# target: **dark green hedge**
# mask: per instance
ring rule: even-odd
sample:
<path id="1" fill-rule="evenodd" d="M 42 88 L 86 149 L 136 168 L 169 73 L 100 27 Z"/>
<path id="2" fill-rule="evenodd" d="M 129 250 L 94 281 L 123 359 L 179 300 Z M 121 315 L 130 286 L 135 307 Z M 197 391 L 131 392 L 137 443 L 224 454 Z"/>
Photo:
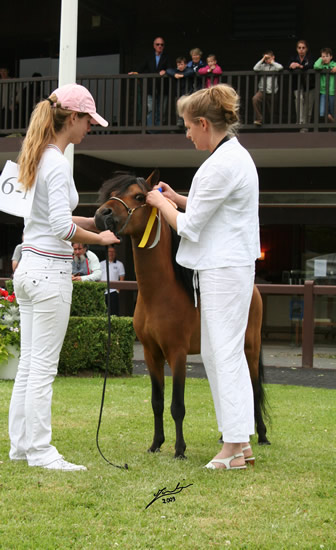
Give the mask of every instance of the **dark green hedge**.
<path id="1" fill-rule="evenodd" d="M 106 363 L 108 328 L 108 321 L 104 296 L 105 283 L 74 281 L 73 286 L 72 305 L 68 328 L 60 356 L 59 373 L 67 375 L 75 375 L 80 371 L 94 370 L 105 373 Z M 133 362 L 133 348 L 135 337 L 132 318 L 111 316 L 111 345 L 108 372 L 114 376 L 132 374 Z M 8 280 L 5 285 L 9 293 L 13 293 L 13 280 Z"/>
<path id="2" fill-rule="evenodd" d="M 81 317 L 86 316 L 98 316 L 106 314 L 106 307 L 104 295 L 104 291 L 106 290 L 106 283 L 102 282 L 90 282 L 74 281 L 73 284 L 72 305 L 71 310 L 71 316 L 77 316 Z M 5 284 L 6 288 L 10 294 L 14 291 L 13 286 L 13 279 L 8 279 Z"/>
<path id="3" fill-rule="evenodd" d="M 73 284 L 72 305 L 71 310 L 71 316 L 76 316 L 81 317 L 106 315 L 106 306 L 104 296 L 104 292 L 106 288 L 106 283 L 100 282 L 90 282 L 74 281 Z"/>
<path id="4" fill-rule="evenodd" d="M 60 357 L 59 368 L 59 374 L 76 375 L 78 371 L 93 370 L 105 373 L 106 363 L 108 328 L 108 323 L 107 316 L 103 317 L 70 317 L 69 324 Z M 115 376 L 128 374 L 132 374 L 133 362 L 133 346 L 135 338 L 132 318 L 128 317 L 119 317 L 111 316 L 111 337 L 110 358 L 108 372 Z"/>

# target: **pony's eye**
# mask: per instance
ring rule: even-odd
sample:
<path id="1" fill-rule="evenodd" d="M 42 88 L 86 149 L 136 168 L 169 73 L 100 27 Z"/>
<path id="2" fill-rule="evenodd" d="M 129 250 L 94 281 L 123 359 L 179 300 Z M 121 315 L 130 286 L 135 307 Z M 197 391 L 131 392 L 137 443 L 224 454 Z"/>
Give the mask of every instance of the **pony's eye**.
<path id="1" fill-rule="evenodd" d="M 138 194 L 135 196 L 135 200 L 140 201 L 138 202 L 143 202 L 145 199 L 145 195 L 143 194 Z"/>

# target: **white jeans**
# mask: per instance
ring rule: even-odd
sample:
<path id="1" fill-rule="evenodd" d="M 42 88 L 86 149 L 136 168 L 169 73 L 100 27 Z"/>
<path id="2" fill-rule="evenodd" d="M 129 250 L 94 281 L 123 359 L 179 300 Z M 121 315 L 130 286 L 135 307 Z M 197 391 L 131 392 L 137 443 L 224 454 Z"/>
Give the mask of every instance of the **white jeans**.
<path id="1" fill-rule="evenodd" d="M 32 253 L 24 253 L 14 276 L 14 288 L 20 310 L 21 328 L 21 355 L 12 395 L 9 412 L 9 433 L 11 446 L 9 455 L 11 459 L 27 458 L 29 466 L 43 466 L 56 460 L 61 456 L 55 447 L 50 444 L 52 432 L 51 425 L 52 384 L 57 373 L 59 357 L 67 328 L 70 312 L 72 294 L 71 261 L 40 257 Z"/>
<path id="2" fill-rule="evenodd" d="M 231 443 L 249 442 L 249 436 L 254 433 L 254 407 L 252 386 L 247 362 L 244 351 L 244 343 L 254 280 L 254 265 L 245 267 L 229 267 L 199 271 L 199 277 L 201 309 L 201 353 L 213 397 L 218 427 L 223 436 L 223 441 Z"/>

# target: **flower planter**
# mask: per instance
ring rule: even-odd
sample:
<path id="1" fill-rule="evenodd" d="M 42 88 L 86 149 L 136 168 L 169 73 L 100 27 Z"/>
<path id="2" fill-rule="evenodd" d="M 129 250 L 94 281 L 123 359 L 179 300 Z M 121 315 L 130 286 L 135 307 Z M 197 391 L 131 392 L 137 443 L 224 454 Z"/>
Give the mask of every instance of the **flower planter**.
<path id="1" fill-rule="evenodd" d="M 16 375 L 19 359 L 19 352 L 14 346 L 8 345 L 8 350 L 15 356 L 9 358 L 8 361 L 0 363 L 0 379 L 14 380 Z"/>

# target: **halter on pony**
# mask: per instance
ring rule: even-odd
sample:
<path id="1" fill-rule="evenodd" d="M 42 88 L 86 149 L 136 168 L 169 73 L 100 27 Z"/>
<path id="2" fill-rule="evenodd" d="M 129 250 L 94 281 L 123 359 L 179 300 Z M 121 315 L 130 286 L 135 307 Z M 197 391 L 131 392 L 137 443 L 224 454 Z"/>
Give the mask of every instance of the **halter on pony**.
<path id="1" fill-rule="evenodd" d="M 151 246 L 147 248 L 154 248 L 158 243 L 160 238 L 161 230 L 161 215 L 157 213 L 157 208 L 153 207 L 149 218 L 142 238 L 138 246 L 140 248 L 144 248 L 148 241 L 154 222 L 157 217 L 158 223 L 155 238 Z M 128 216 L 125 222 L 117 234 L 122 233 L 129 223 L 134 212 L 140 208 L 148 206 L 146 203 L 135 207 L 131 209 L 121 198 L 114 196 L 110 196 L 109 201 L 114 200 L 120 202 L 125 208 L 127 212 Z M 141 188 L 146 195 L 149 191 L 146 181 L 142 178 L 136 178 L 138 184 Z M 107 230 L 114 226 L 114 220 L 113 223 L 109 223 L 110 218 L 113 217 L 111 213 L 110 215 L 104 217 L 104 223 Z"/>

